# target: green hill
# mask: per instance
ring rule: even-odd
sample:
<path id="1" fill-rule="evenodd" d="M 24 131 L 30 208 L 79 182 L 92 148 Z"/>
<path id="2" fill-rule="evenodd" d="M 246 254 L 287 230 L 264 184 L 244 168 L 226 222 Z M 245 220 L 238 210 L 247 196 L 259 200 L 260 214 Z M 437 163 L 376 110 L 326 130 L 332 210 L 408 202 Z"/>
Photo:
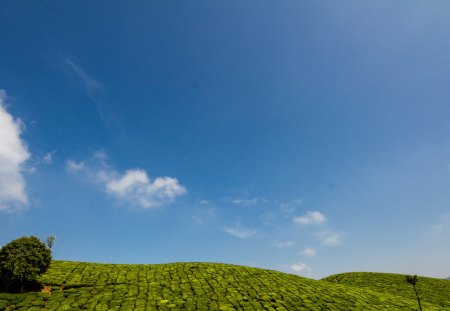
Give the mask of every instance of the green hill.
<path id="1" fill-rule="evenodd" d="M 318 281 L 276 271 L 225 264 L 199 263 L 181 263 L 150 265 L 122 265 L 53 261 L 50 270 L 39 279 L 46 287 L 46 293 L 0 294 L 0 310 L 189 310 L 417 310 L 417 304 L 414 298 L 369 289 L 323 281 Z M 450 310 L 439 303 L 435 303 L 424 301 L 424 310 Z"/>
<path id="2" fill-rule="evenodd" d="M 333 275 L 323 279 L 334 284 L 339 284 L 372 290 L 383 293 L 388 293 L 404 297 L 410 299 L 415 299 L 415 294 L 412 288 L 412 286 L 405 281 L 406 276 L 401 274 L 381 273 L 357 272 L 353 272 L 347 273 Z M 446 280 L 419 276 L 419 280 L 416 286 L 420 298 L 422 302 L 429 302 L 442 307 L 443 308 L 450 308 L 450 281 Z"/>

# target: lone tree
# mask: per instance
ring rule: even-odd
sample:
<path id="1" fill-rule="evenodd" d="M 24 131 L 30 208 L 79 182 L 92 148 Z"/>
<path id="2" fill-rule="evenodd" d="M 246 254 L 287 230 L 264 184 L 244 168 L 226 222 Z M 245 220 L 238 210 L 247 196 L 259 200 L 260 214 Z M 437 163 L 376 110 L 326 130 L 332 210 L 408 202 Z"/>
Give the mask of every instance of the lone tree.
<path id="1" fill-rule="evenodd" d="M 416 283 L 418 282 L 418 278 L 417 275 L 411 276 L 412 275 L 407 275 L 406 278 L 407 283 L 411 284 L 412 285 L 415 292 L 416 298 L 418 302 L 419 306 L 419 309 L 422 310 L 420 299 L 418 293 L 416 289 Z"/>
<path id="2" fill-rule="evenodd" d="M 46 244 L 49 249 L 53 249 L 52 248 L 56 240 L 56 237 L 54 236 L 50 236 L 46 238 Z"/>
<path id="3" fill-rule="evenodd" d="M 20 289 L 20 293 L 24 291 L 26 282 L 35 281 L 37 276 L 45 272 L 49 267 L 51 260 L 51 249 L 36 237 L 31 236 L 29 237 L 24 237 L 14 240 L 1 248 L 0 251 L 0 279 L 7 290 L 15 290 Z"/>

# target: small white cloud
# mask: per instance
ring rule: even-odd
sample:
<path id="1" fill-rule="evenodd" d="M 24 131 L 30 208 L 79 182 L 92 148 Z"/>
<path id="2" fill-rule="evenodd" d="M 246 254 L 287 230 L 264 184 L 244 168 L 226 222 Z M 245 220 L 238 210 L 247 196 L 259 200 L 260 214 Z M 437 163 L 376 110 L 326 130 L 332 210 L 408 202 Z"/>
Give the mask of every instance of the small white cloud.
<path id="1" fill-rule="evenodd" d="M 168 177 L 158 177 L 153 180 L 149 178 L 145 170 L 139 169 L 126 170 L 124 174 L 120 174 L 106 164 L 107 155 L 104 151 L 94 153 L 92 159 L 87 162 L 82 161 L 78 162 L 71 160 L 66 161 L 66 167 L 69 171 L 76 172 L 82 172 L 92 181 L 102 184 L 105 188 L 105 192 L 115 197 L 120 200 L 145 209 L 161 206 L 173 202 L 175 198 L 186 193 L 186 188 L 180 184 L 176 178 Z"/>
<path id="2" fill-rule="evenodd" d="M 150 208 L 159 206 L 164 203 L 172 202 L 175 197 L 186 193 L 186 189 L 181 185 L 179 183 L 177 179 L 169 177 L 158 177 L 152 181 L 148 178 L 147 174 L 144 170 L 136 169 L 136 170 L 127 170 L 121 177 L 113 179 L 107 181 L 106 185 L 106 191 L 118 198 L 133 202 L 144 208 Z"/>
<path id="3" fill-rule="evenodd" d="M 85 162 L 83 161 L 77 162 L 72 160 L 68 160 L 67 162 L 66 160 L 66 168 L 70 171 L 78 171 L 83 170 L 85 166 Z"/>
<path id="4" fill-rule="evenodd" d="M 303 263 L 293 263 L 295 264 L 288 265 L 287 268 L 299 274 L 310 275 L 312 271 L 312 270 L 310 267 Z"/>
<path id="5" fill-rule="evenodd" d="M 296 245 L 295 244 L 295 243 L 296 242 L 288 240 L 290 241 L 282 241 L 274 245 L 276 246 L 276 247 L 281 249 L 290 248 Z"/>
<path id="6" fill-rule="evenodd" d="M 204 199 L 199 199 L 201 200 L 197 200 L 198 203 L 204 205 L 209 204 L 209 201 Z"/>
<path id="7" fill-rule="evenodd" d="M 310 247 L 306 248 L 299 252 L 298 254 L 302 256 L 312 257 L 312 256 L 316 255 L 317 252 L 316 249 L 312 248 L 308 248 Z"/>
<path id="8" fill-rule="evenodd" d="M 297 217 L 294 218 L 294 222 L 305 225 L 312 224 L 320 224 L 325 222 L 326 218 L 323 214 L 318 211 L 308 211 L 305 215 Z"/>
<path id="9" fill-rule="evenodd" d="M 328 246 L 337 246 L 341 244 L 341 237 L 338 233 L 331 231 L 324 231 L 317 234 L 317 236 L 321 241 L 323 245 Z"/>
<path id="10" fill-rule="evenodd" d="M 23 164 L 29 159 L 30 154 L 25 143 L 21 138 L 23 126 L 20 119 L 14 119 L 12 115 L 8 113 L 5 107 L 5 103 L 6 95 L 5 91 L 0 89 L 0 210 L 13 212 L 22 208 L 29 202 L 25 190 L 25 181 L 22 174 L 23 168 Z"/>
<path id="11" fill-rule="evenodd" d="M 243 228 L 239 227 L 235 227 L 233 228 L 229 227 L 225 227 L 223 228 L 224 232 L 225 232 L 233 236 L 243 239 L 248 238 L 254 236 L 257 232 L 256 230 Z"/>

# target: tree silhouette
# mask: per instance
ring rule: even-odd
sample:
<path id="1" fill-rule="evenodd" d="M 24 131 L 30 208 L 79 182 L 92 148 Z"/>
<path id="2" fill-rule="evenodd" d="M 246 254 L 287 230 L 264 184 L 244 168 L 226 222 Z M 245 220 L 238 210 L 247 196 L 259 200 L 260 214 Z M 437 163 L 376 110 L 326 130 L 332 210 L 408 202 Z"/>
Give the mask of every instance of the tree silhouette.
<path id="1" fill-rule="evenodd" d="M 54 236 L 50 236 L 46 238 L 46 244 L 49 249 L 53 249 L 52 248 L 56 239 L 56 237 Z"/>
<path id="2" fill-rule="evenodd" d="M 416 298 L 418 302 L 420 310 L 422 311 L 422 309 L 420 299 L 418 293 L 416 289 L 416 283 L 418 282 L 418 278 L 417 275 L 411 276 L 412 275 L 407 275 L 406 278 L 407 283 L 411 284 L 412 285 L 415 292 Z"/>

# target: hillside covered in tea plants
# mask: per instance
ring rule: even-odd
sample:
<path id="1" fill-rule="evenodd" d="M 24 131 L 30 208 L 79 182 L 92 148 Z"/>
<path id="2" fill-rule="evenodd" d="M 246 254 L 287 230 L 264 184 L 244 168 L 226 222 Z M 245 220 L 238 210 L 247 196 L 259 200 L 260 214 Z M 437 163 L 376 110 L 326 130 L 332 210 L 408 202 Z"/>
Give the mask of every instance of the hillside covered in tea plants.
<path id="1" fill-rule="evenodd" d="M 417 310 L 417 303 L 408 284 L 403 284 L 399 278 L 383 278 L 384 274 L 376 274 L 374 278 L 367 279 L 368 274 L 353 280 L 345 275 L 335 276 L 319 281 L 275 271 L 236 265 L 207 263 L 182 263 L 143 265 L 100 264 L 62 261 L 53 261 L 48 272 L 40 277 L 39 281 L 45 286 L 42 292 L 32 292 L 20 294 L 0 293 L 0 310 L 192 310 Z M 450 310 L 447 285 L 431 279 L 420 278 L 420 290 L 423 294 L 423 310 Z M 386 284 L 387 290 L 381 283 L 393 281 L 393 285 Z M 396 289 L 389 291 L 389 286 Z M 373 279 L 379 280 L 379 285 Z"/>
<path id="2" fill-rule="evenodd" d="M 322 279 L 335 284 L 339 284 L 372 290 L 382 293 L 386 293 L 411 299 L 415 299 L 415 294 L 411 287 L 405 285 L 405 275 L 400 274 L 384 273 L 356 272 L 349 272 L 351 273 L 346 273 L 334 275 Z M 429 302 L 444 308 L 450 308 L 450 281 L 445 279 L 441 279 L 425 277 L 419 277 L 419 280 L 416 285 L 420 298 L 422 302 Z"/>

